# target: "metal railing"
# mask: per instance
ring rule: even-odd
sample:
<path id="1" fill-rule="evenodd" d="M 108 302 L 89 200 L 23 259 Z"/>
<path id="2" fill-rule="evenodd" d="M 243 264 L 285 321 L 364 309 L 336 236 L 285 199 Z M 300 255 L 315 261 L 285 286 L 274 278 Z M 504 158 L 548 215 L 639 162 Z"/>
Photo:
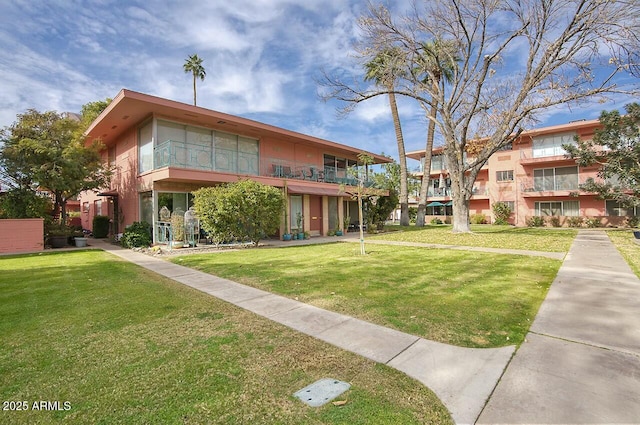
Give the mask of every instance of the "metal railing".
<path id="1" fill-rule="evenodd" d="M 258 153 L 238 151 L 177 141 L 169 140 L 157 145 L 154 149 L 154 164 L 155 168 L 171 167 L 249 175 L 342 184 L 355 186 L 359 183 L 346 168 L 324 166 L 313 163 L 266 157 L 260 157 Z M 368 187 L 373 186 L 373 181 L 368 181 L 364 183 Z"/>
<path id="2" fill-rule="evenodd" d="M 154 149 L 154 162 L 155 168 L 170 167 L 184 168 L 201 170 L 225 172 L 254 175 L 259 175 L 259 155 L 256 153 L 232 150 L 183 142 L 168 140 L 157 145 Z"/>

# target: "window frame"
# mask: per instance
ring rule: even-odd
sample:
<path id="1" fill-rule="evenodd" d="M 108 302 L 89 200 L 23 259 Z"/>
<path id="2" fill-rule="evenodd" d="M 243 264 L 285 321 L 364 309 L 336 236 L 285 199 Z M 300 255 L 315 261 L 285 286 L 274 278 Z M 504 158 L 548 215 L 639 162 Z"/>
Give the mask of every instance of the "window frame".
<path id="1" fill-rule="evenodd" d="M 514 170 L 498 170 L 500 171 L 496 171 L 496 181 L 499 182 L 513 182 L 514 180 Z M 505 174 L 506 173 L 507 178 L 504 178 Z"/>

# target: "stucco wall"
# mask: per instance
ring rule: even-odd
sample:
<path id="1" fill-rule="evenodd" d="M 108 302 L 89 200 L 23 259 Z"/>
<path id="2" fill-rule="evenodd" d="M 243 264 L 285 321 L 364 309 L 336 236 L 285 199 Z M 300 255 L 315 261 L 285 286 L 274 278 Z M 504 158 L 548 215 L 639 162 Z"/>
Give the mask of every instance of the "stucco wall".
<path id="1" fill-rule="evenodd" d="M 44 249 L 44 219 L 0 219 L 0 253 L 15 253 L 39 251 Z"/>

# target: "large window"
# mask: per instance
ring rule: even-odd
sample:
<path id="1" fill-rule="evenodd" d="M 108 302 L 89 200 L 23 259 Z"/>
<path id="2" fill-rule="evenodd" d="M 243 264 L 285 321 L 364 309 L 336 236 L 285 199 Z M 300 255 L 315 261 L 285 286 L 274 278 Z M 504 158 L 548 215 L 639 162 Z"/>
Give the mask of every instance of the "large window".
<path id="1" fill-rule="evenodd" d="M 290 229 L 288 229 L 292 231 L 294 230 L 298 230 L 302 231 L 302 229 L 298 229 L 298 225 L 297 223 L 298 219 L 298 215 L 303 216 L 303 205 L 302 196 L 298 195 L 292 195 L 290 198 Z M 300 224 L 303 226 L 303 223 Z"/>
<path id="2" fill-rule="evenodd" d="M 513 174 L 513 170 L 506 170 L 504 171 L 497 171 L 496 174 L 496 179 L 498 182 L 513 181 L 514 179 Z"/>
<path id="3" fill-rule="evenodd" d="M 606 200 L 606 211 L 608 216 L 634 216 L 638 215 L 638 208 L 633 206 L 627 207 L 621 204 L 617 201 L 611 200 Z"/>
<path id="4" fill-rule="evenodd" d="M 212 170 L 234 173 L 259 175 L 259 153 L 258 140 L 233 134 L 213 131 L 209 129 L 158 120 L 158 143 L 156 147 L 156 167 L 170 166 L 186 168 Z"/>
<path id="5" fill-rule="evenodd" d="M 540 216 L 579 216 L 579 201 L 550 201 L 546 202 L 535 202 L 535 215 Z"/>
<path id="6" fill-rule="evenodd" d="M 436 171 L 445 170 L 447 169 L 447 165 L 446 158 L 444 154 L 439 154 L 441 155 L 433 155 L 431 159 L 431 171 Z M 423 170 L 424 168 L 424 162 L 423 164 Z"/>
<path id="7" fill-rule="evenodd" d="M 139 149 L 138 154 L 139 162 L 138 160 L 139 174 L 153 169 L 153 140 L 152 131 L 153 127 L 151 121 L 139 129 Z"/>
<path id="8" fill-rule="evenodd" d="M 193 197 L 194 197 L 191 193 L 177 192 L 173 192 L 169 193 L 163 192 L 158 194 L 158 214 L 156 219 L 160 219 L 160 210 L 164 207 L 168 208 L 169 213 L 173 213 L 177 211 L 183 214 L 193 205 Z"/>
<path id="9" fill-rule="evenodd" d="M 574 133 L 564 133 L 566 134 L 551 135 L 536 137 L 533 140 L 533 158 L 542 157 L 565 155 L 566 151 L 562 147 L 564 144 L 575 145 Z"/>
<path id="10" fill-rule="evenodd" d="M 325 154 L 324 157 L 324 175 L 325 181 L 330 182 L 342 182 L 349 177 L 348 172 L 347 173 L 348 168 L 353 167 L 357 165 L 356 161 Z"/>
<path id="11" fill-rule="evenodd" d="M 578 173 L 577 166 L 565 167 L 556 168 L 538 169 L 534 170 L 534 190 L 539 191 L 570 190 L 578 189 Z"/>

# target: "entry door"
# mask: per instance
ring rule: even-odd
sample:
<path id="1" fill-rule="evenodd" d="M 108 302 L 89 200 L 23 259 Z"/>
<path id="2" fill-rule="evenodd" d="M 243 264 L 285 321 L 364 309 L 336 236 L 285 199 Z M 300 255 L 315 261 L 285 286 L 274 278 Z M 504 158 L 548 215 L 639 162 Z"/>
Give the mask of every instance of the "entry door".
<path id="1" fill-rule="evenodd" d="M 310 216 L 310 232 L 320 232 L 322 235 L 322 198 L 319 196 L 315 196 L 311 195 L 309 200 Z"/>

